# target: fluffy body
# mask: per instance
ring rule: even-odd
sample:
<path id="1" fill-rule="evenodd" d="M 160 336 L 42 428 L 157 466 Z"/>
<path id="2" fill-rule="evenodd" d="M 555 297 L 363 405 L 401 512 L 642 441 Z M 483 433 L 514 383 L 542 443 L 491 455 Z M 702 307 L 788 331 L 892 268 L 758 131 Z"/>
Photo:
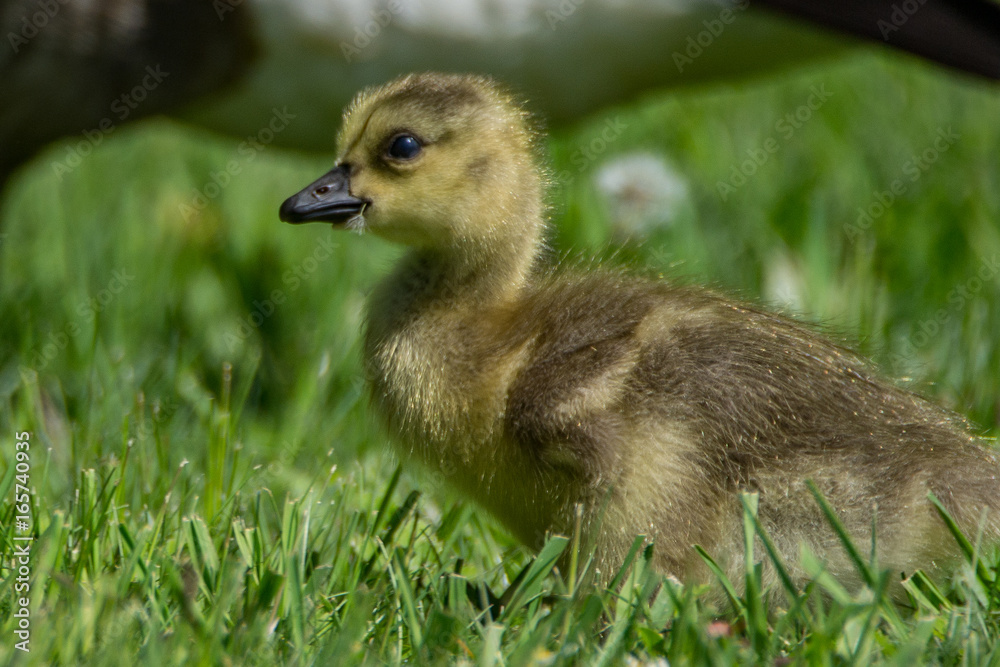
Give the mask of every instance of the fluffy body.
<path id="1" fill-rule="evenodd" d="M 879 563 L 901 572 L 944 566 L 958 551 L 926 496 L 934 492 L 971 536 L 982 528 L 989 541 L 1000 537 L 1000 463 L 961 418 L 876 376 L 864 361 L 803 325 L 698 288 L 676 286 L 604 269 L 545 267 L 543 185 L 526 116 L 494 83 L 481 77 L 417 74 L 362 93 L 345 113 L 339 162 L 350 171 L 350 194 L 368 202 L 354 225 L 412 247 L 412 251 L 370 296 L 363 353 L 373 402 L 403 456 L 442 473 L 454 486 L 490 511 L 524 543 L 538 547 L 548 532 L 570 533 L 577 507 L 601 577 L 612 575 L 637 533 L 650 536 L 659 568 L 680 578 L 705 577 L 693 544 L 703 545 L 738 582 L 743 560 L 740 490 L 760 493 L 760 518 L 795 577 L 805 577 L 797 563 L 801 543 L 825 560 L 831 573 L 848 583 L 857 576 L 804 482 L 813 479 L 861 547 L 869 547 L 873 515 L 876 520 Z M 404 163 L 386 158 L 386 145 L 402 131 L 419 137 L 423 151 Z"/>

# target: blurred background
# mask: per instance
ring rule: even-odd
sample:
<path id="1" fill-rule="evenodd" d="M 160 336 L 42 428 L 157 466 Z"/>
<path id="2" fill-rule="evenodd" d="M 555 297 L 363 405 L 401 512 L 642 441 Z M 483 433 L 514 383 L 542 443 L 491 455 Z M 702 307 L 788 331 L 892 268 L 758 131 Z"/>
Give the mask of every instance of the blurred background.
<path id="1" fill-rule="evenodd" d="M 239 488 L 302 489 L 315 477 L 317 459 L 346 466 L 384 443 L 365 412 L 357 345 L 364 296 L 401 251 L 382 242 L 315 225 L 297 229 L 277 221 L 279 202 L 331 167 L 341 106 L 361 87 L 413 70 L 438 69 L 492 73 L 525 98 L 546 133 L 554 246 L 560 256 L 603 256 L 682 281 L 699 283 L 803 317 L 874 358 L 886 374 L 970 417 L 984 433 L 995 433 L 1000 419 L 1000 165 L 1000 60 L 994 4 L 846 3 L 838 13 L 810 3 L 727 4 L 692 0 L 543 0 L 402 2 L 285 0 L 58 2 L 10 0 L 0 5 L 5 44 L 0 57 L 0 407 L 5 430 L 33 430 L 48 455 L 44 492 L 65 499 L 79 470 L 132 454 L 140 469 L 127 494 L 134 507 L 162 501 L 176 467 L 188 460 L 184 488 L 212 509 Z"/>

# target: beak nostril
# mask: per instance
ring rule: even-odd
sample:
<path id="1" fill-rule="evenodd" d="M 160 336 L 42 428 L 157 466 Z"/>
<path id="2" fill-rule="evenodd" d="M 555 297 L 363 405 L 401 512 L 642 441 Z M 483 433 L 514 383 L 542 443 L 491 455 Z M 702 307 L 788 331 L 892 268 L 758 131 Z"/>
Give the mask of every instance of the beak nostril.
<path id="1" fill-rule="evenodd" d="M 285 201 L 279 210 L 279 216 L 281 220 L 294 223 L 320 221 L 338 223 L 344 223 L 356 216 L 364 210 L 365 201 L 351 196 L 349 190 L 349 181 L 342 167 L 337 167 L 319 178 Z"/>

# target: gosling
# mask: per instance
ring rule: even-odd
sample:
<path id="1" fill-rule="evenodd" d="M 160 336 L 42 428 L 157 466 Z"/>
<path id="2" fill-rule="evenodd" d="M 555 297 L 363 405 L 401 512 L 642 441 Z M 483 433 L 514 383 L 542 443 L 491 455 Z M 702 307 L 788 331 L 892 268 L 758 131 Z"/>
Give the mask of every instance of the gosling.
<path id="1" fill-rule="evenodd" d="M 654 562 L 661 571 L 685 579 L 706 579 L 707 571 L 693 545 L 703 546 L 735 582 L 743 579 L 742 491 L 759 493 L 759 518 L 796 581 L 807 578 L 797 559 L 803 542 L 842 582 L 857 582 L 858 575 L 805 483 L 811 478 L 833 507 L 860 548 L 870 549 L 874 516 L 878 562 L 898 572 L 937 571 L 959 553 L 927 495 L 933 491 L 970 537 L 981 531 L 992 545 L 1000 535 L 1000 462 L 958 416 L 874 376 L 864 360 L 794 321 L 700 289 L 653 281 L 611 270 L 546 267 L 544 185 L 528 117 L 520 105 L 489 78 L 431 73 L 410 75 L 360 93 L 344 112 L 336 167 L 282 204 L 279 218 L 288 222 L 322 221 L 372 233 L 411 249 L 369 298 L 364 336 L 364 364 L 373 402 L 403 458 L 442 473 L 459 490 L 492 513 L 522 542 L 537 549 L 549 533 L 571 534 L 577 525 L 592 549 L 598 580 L 609 580 L 639 533 L 654 542 Z"/>

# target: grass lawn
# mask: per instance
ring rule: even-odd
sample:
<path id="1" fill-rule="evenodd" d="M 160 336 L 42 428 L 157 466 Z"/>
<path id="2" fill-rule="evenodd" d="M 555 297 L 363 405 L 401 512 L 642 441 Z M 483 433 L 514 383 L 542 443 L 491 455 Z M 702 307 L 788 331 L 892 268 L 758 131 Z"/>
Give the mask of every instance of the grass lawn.
<path id="1" fill-rule="evenodd" d="M 557 556 L 575 543 L 557 536 L 537 555 L 518 546 L 486 516 L 416 470 L 399 471 L 366 407 L 359 362 L 359 332 L 364 296 L 400 251 L 378 240 L 316 225 L 296 228 L 277 221 L 278 203 L 328 169 L 333 157 L 240 149 L 240 142 L 163 119 L 118 128 L 73 167 L 67 153 L 81 138 L 54 145 L 16 176 L 0 200 L 0 467 L 0 663 L 81 665 L 466 664 L 484 665 L 757 664 L 931 663 L 1000 665 L 1000 594 L 995 559 L 958 569 L 954 581 L 933 583 L 918 573 L 906 582 L 910 606 L 885 600 L 890 574 L 859 553 L 856 562 L 868 586 L 845 591 L 813 562 L 817 578 L 805 591 L 761 592 L 753 563 L 769 557 L 761 539 L 730 604 L 715 608 L 702 599 L 705 587 L 676 585 L 646 568 L 649 553 L 639 548 L 611 592 L 587 585 L 585 557 L 564 573 L 553 568 Z M 790 295 L 785 304 L 875 359 L 887 374 L 969 417 L 990 437 L 1000 425 L 1000 90 L 894 56 L 861 52 L 845 60 L 737 86 L 660 93 L 555 131 L 549 146 L 552 171 L 562 182 L 553 195 L 554 245 L 561 254 L 607 256 L 762 302 Z M 687 182 L 687 196 L 644 240 L 621 240 L 608 231 L 620 213 L 594 187 L 594 174 L 607 159 L 639 150 L 665 156 Z M 31 529 L 16 530 L 17 451 L 28 451 Z M 19 599 L 30 599 L 30 654 L 16 650 Z M 30 543 L 30 591 L 19 590 L 14 550 Z M 753 545 L 752 499 L 748 498 L 747 531 Z M 218 175 L 234 159 L 239 174 Z"/>

